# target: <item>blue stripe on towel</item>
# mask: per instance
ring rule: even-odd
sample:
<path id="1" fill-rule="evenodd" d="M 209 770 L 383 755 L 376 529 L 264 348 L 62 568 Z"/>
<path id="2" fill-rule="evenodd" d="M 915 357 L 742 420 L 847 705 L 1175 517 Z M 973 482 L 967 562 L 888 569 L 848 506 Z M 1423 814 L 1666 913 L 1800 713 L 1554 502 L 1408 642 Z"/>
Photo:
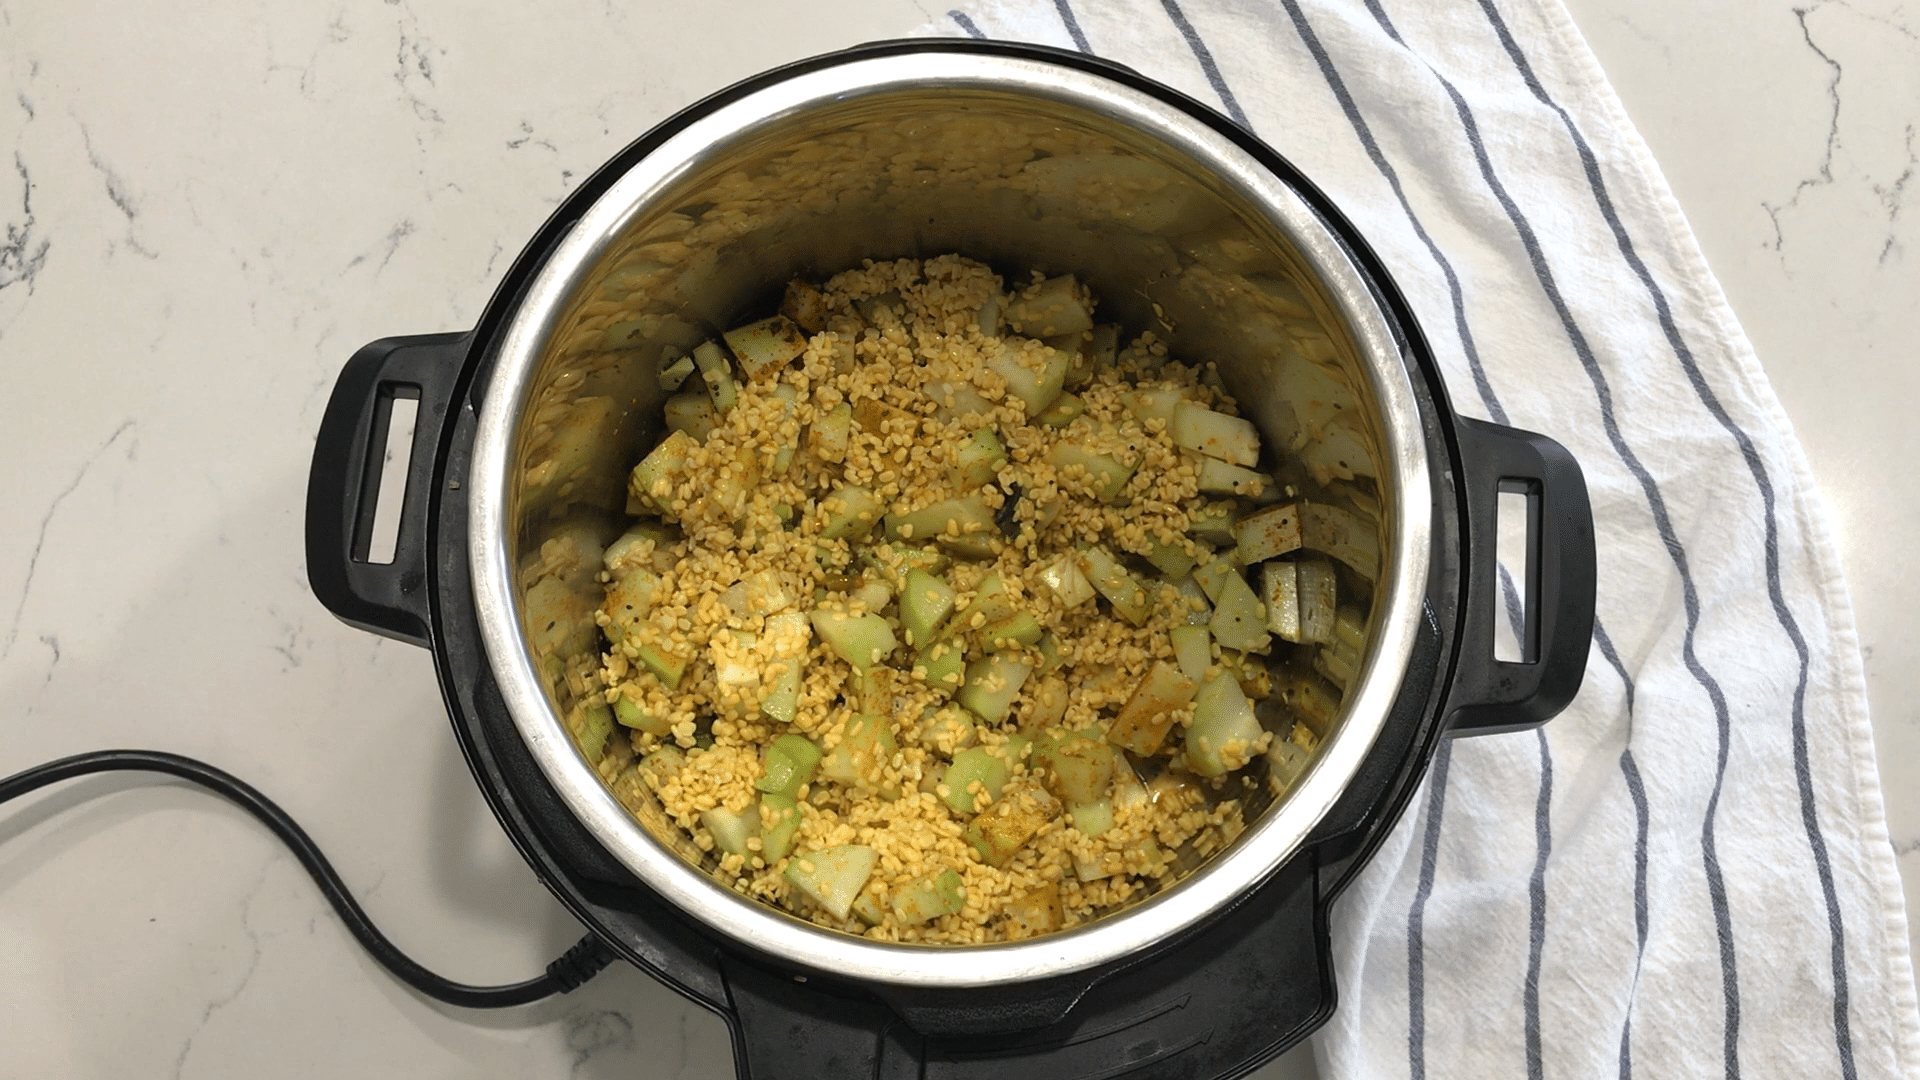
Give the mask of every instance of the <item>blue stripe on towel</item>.
<path id="1" fill-rule="evenodd" d="M 1766 536 L 1765 541 L 1768 593 L 1775 615 L 1796 650 L 1799 665 L 1791 719 L 1794 762 L 1803 819 L 1827 909 L 1834 990 L 1833 1017 L 1842 1080 L 1854 1080 L 1856 1072 L 1851 1043 L 1843 924 L 1824 835 L 1819 827 L 1807 748 L 1804 705 L 1810 662 L 1808 645 L 1783 596 L 1778 551 L 1778 528 L 1772 480 L 1750 437 L 1729 415 L 1707 383 L 1678 329 L 1667 298 L 1636 250 L 1612 201 L 1591 148 L 1570 115 L 1547 93 L 1491 0 L 1478 1 L 1519 74 L 1535 97 L 1558 115 L 1574 144 L 1599 209 L 1630 268 L 1646 288 L 1653 303 L 1660 326 L 1697 396 L 1737 443 L 1760 492 L 1765 510 Z"/>

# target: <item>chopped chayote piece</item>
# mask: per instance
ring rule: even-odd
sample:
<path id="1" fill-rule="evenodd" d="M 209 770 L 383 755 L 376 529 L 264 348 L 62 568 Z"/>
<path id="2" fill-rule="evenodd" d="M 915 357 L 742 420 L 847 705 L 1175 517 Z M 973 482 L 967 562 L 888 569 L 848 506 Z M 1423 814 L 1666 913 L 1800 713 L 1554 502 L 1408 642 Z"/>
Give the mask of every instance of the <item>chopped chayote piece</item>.
<path id="1" fill-rule="evenodd" d="M 744 858 L 750 855 L 748 840 L 760 833 L 761 819 L 757 800 L 742 811 L 733 811 L 721 805 L 702 812 L 701 821 L 713 838 L 716 848 L 723 852 Z"/>
<path id="2" fill-rule="evenodd" d="M 1204 777 L 1218 776 L 1242 767 L 1260 751 L 1255 744 L 1263 732 L 1250 702 L 1232 674 L 1224 673 L 1214 677 L 1201 687 L 1194 704 L 1194 718 L 1185 735 L 1184 761 L 1193 772 Z"/>
<path id="3" fill-rule="evenodd" d="M 1181 669 L 1163 662 L 1157 662 L 1139 684 L 1109 728 L 1108 741 L 1142 757 L 1152 756 L 1160 751 L 1173 724 L 1176 712 L 1191 702 L 1199 686 L 1197 680 Z"/>
<path id="4" fill-rule="evenodd" d="M 990 800 L 998 798 L 1005 787 L 1010 774 L 1008 761 L 1004 755 L 986 747 L 971 747 L 956 752 L 942 779 L 941 799 L 957 812 L 971 814 L 976 812 L 976 795 L 983 794 Z"/>
<path id="5" fill-rule="evenodd" d="M 958 914 L 965 905 L 966 891 L 960 875 L 950 867 L 935 875 L 910 882 L 894 893 L 890 906 L 895 918 L 904 925 L 919 925 L 943 915 Z"/>
<path id="6" fill-rule="evenodd" d="M 740 362 L 742 370 L 749 380 L 773 375 L 807 348 L 806 338 L 799 327 L 781 314 L 724 332 L 723 338 Z"/>
<path id="7" fill-rule="evenodd" d="M 790 733 L 777 736 L 768 746 L 762 757 L 763 773 L 754 786 L 763 792 L 795 796 L 799 788 L 811 781 L 823 757 L 821 749 L 804 735 Z"/>
<path id="8" fill-rule="evenodd" d="M 796 855 L 788 864 L 784 873 L 787 881 L 838 919 L 845 920 L 877 862 L 877 854 L 873 848 L 860 845 L 844 845 Z"/>
<path id="9" fill-rule="evenodd" d="M 815 630 L 834 652 L 860 672 L 886 659 L 898 645 L 886 619 L 878 614 L 851 615 L 841 611 L 819 609 L 811 613 L 810 618 Z"/>
<path id="10" fill-rule="evenodd" d="M 906 644 L 915 647 L 924 646 L 933 640 L 935 631 L 952 612 L 956 594 L 952 587 L 940 578 L 918 569 L 908 571 L 899 599 L 900 618 Z"/>
<path id="11" fill-rule="evenodd" d="M 964 682 L 956 696 L 957 702 L 989 723 L 997 724 L 1005 719 L 1016 696 L 1032 670 L 1032 665 L 1010 658 L 1010 654 L 993 654 L 967 666 Z"/>

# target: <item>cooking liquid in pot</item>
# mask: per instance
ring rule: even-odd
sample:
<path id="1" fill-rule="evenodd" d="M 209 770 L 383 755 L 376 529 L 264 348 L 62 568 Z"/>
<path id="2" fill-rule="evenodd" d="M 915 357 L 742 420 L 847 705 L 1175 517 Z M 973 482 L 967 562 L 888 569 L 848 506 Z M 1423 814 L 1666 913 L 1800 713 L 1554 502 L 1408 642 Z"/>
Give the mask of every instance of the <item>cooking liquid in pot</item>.
<path id="1" fill-rule="evenodd" d="M 1379 540 L 1371 486 L 1264 448 L 1209 365 L 1178 362 L 1150 331 L 1126 341 L 1071 276 L 1007 284 L 981 264 L 955 257 L 865 264 L 824 284 L 790 286 L 782 314 L 660 361 L 668 435 L 633 471 L 626 507 L 638 523 L 603 550 L 604 526 L 558 529 L 522 567 L 530 642 L 576 699 L 563 718 L 583 753 L 647 829 L 735 890 L 833 928 L 888 941 L 964 944 L 1015 939 L 1083 923 L 1168 886 L 1226 845 L 1303 770 L 1359 666 Z M 580 649 L 576 605 L 583 573 L 602 582 L 604 652 Z M 586 396 L 568 408 L 590 418 L 616 404 Z"/>

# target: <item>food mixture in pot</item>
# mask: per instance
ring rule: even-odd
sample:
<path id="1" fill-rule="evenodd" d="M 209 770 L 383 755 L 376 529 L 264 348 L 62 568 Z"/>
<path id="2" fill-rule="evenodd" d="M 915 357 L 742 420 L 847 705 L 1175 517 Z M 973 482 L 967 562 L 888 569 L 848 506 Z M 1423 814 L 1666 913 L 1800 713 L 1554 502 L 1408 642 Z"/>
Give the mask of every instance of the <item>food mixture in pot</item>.
<path id="1" fill-rule="evenodd" d="M 1276 461 L 1207 365 L 1176 362 L 1150 332 L 1125 341 L 1072 276 L 1034 277 L 1009 289 L 984 265 L 950 257 L 864 264 L 822 284 L 791 283 L 779 313 L 662 362 L 667 434 L 632 471 L 628 509 L 636 524 L 605 550 L 599 692 L 566 721 L 623 802 L 662 839 L 701 856 L 722 884 L 826 926 L 887 941 L 965 944 L 1019 939 L 1084 922 L 1164 887 L 1243 831 L 1244 794 L 1259 783 L 1279 792 L 1301 772 L 1358 667 L 1378 540 L 1365 491 L 1310 502 L 1274 479 Z"/>

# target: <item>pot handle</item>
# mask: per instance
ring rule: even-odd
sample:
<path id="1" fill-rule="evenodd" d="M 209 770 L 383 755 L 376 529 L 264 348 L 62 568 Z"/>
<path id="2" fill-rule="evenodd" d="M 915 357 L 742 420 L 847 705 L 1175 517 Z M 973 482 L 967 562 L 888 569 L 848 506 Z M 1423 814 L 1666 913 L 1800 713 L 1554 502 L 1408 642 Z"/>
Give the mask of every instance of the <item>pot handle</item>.
<path id="1" fill-rule="evenodd" d="M 1537 727 L 1569 705 L 1583 681 L 1593 627 L 1597 575 L 1592 512 L 1582 471 L 1572 455 L 1558 443 L 1539 434 L 1461 417 L 1457 429 L 1466 499 L 1464 609 L 1458 664 L 1452 685 L 1450 727 L 1454 734 L 1498 733 Z M 1497 567 L 1498 505 L 1501 493 L 1526 493 L 1529 519 L 1522 660 L 1507 661 L 1494 658 L 1494 629 L 1504 610 Z"/>
<path id="2" fill-rule="evenodd" d="M 463 367 L 472 335 L 448 333 L 380 339 L 357 350 L 339 375 L 318 431 L 309 477 L 305 524 L 308 577 L 315 596 L 337 617 L 352 626 L 424 647 L 429 644 L 431 629 L 426 526 L 437 465 L 435 449 Z M 368 561 L 393 402 L 407 397 L 418 401 L 393 559 L 389 564 Z"/>

